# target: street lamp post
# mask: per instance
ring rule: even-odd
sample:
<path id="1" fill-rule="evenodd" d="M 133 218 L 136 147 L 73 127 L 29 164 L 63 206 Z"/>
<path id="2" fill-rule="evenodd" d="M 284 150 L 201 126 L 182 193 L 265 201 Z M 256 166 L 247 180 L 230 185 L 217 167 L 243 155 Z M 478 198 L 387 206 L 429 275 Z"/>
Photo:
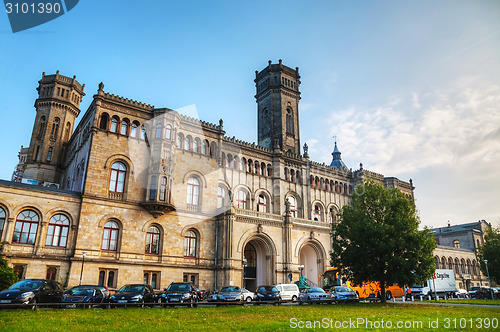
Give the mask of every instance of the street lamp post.
<path id="1" fill-rule="evenodd" d="M 488 260 L 484 259 L 486 260 L 484 260 L 487 272 L 487 276 L 488 278 L 490 291 L 491 295 L 491 298 L 493 301 L 494 297 L 492 287 L 492 286 L 489 274 L 488 265 L 487 266 Z"/>
<path id="2" fill-rule="evenodd" d="M 246 288 L 245 285 L 245 272 L 247 264 L 247 260 L 243 259 L 242 263 L 243 267 L 242 280 L 242 288 Z"/>
<path id="3" fill-rule="evenodd" d="M 84 265 L 86 253 L 86 251 L 82 251 L 82 265 L 81 269 L 80 280 L 79 285 L 81 285 L 82 279 L 82 277 Z"/>
<path id="4" fill-rule="evenodd" d="M 298 267 L 300 271 L 300 277 L 302 277 L 303 273 L 304 265 L 299 265 Z"/>

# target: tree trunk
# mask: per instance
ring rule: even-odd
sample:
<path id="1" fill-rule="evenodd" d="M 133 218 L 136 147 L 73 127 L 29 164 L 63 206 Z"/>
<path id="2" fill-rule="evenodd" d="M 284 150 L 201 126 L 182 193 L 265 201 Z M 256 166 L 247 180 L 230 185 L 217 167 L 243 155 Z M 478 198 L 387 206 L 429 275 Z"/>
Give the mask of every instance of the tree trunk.
<path id="1" fill-rule="evenodd" d="M 386 291 L 385 282 L 381 281 L 380 284 L 380 294 L 381 292 L 380 297 L 381 303 L 386 303 L 386 294 L 385 296 Z"/>

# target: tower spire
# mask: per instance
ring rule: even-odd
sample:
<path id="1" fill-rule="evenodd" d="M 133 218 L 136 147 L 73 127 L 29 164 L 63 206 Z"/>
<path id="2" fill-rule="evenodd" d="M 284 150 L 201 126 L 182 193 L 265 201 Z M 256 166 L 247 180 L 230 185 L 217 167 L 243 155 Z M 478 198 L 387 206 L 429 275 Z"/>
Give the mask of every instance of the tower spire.
<path id="1" fill-rule="evenodd" d="M 335 140 L 334 151 L 333 149 L 332 156 L 332 161 L 330 165 L 332 167 L 338 168 L 342 170 L 346 170 L 348 169 L 346 165 L 344 163 L 341 158 L 341 153 L 337 147 L 336 136 L 332 136 Z"/>

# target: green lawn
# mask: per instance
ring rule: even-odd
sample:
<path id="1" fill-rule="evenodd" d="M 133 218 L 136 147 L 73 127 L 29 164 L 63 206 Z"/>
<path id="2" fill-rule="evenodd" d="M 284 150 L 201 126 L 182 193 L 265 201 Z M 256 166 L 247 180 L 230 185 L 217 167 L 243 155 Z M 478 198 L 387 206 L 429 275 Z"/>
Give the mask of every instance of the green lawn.
<path id="1" fill-rule="evenodd" d="M 500 300 L 482 299 L 451 299 L 446 300 L 438 300 L 437 303 L 447 303 L 466 304 L 485 305 L 496 305 L 500 306 Z M 437 302 L 435 301 L 423 301 L 423 303 L 430 302 L 428 303 Z"/>
<path id="2" fill-rule="evenodd" d="M 315 320 L 318 331 L 322 327 L 337 327 L 342 330 L 357 328 L 373 330 L 396 330 L 398 322 L 415 325 L 410 330 L 429 330 L 429 324 L 436 324 L 437 330 L 449 331 L 454 330 L 461 330 L 460 323 L 468 330 L 479 329 L 479 323 L 483 324 L 482 330 L 499 330 L 500 309 L 490 308 L 433 306 L 422 304 L 405 305 L 399 304 L 362 303 L 345 305 L 241 306 L 185 308 L 152 308 L 89 309 L 41 309 L 34 312 L 27 310 L 0 310 L 0 330 L 11 331 L 156 331 L 172 330 L 197 331 L 203 330 L 230 331 L 263 331 L 290 330 L 290 327 L 308 327 L 308 321 L 312 328 Z M 497 324 L 492 327 L 492 322 Z"/>

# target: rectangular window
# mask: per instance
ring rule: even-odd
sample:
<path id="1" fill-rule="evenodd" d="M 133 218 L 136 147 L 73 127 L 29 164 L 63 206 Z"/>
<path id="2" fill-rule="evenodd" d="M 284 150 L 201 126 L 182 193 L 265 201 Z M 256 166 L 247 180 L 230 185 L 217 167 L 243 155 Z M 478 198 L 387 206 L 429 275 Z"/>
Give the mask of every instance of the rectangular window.
<path id="1" fill-rule="evenodd" d="M 46 279 L 53 280 L 55 281 L 57 278 L 57 274 L 58 268 L 56 267 L 51 266 L 47 267 L 46 275 Z"/>
<path id="2" fill-rule="evenodd" d="M 160 289 L 160 272 L 154 271 L 145 271 L 143 275 L 143 283 L 146 284 L 150 285 L 153 289 Z"/>
<path id="3" fill-rule="evenodd" d="M 184 273 L 183 276 L 183 282 L 188 282 L 192 283 L 195 287 L 198 287 L 199 278 L 199 274 L 197 273 Z"/>
<path id="4" fill-rule="evenodd" d="M 98 285 L 101 286 L 105 286 L 109 288 L 116 288 L 117 282 L 117 274 L 118 270 L 114 269 L 99 269 Z"/>
<path id="5" fill-rule="evenodd" d="M 26 268 L 26 265 L 15 265 L 13 269 L 14 271 L 17 275 L 19 279 L 24 279 L 25 272 Z"/>

